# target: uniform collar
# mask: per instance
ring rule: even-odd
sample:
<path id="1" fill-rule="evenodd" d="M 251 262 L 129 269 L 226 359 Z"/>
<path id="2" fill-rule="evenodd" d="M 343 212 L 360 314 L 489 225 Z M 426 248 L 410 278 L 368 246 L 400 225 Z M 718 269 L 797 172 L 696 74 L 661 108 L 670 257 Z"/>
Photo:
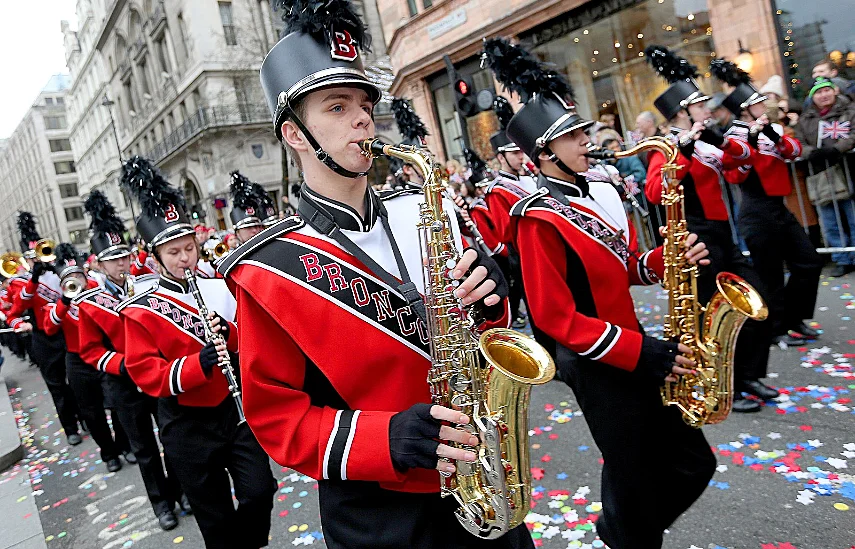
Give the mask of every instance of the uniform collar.
<path id="1" fill-rule="evenodd" d="M 126 291 L 123 286 L 119 286 L 113 282 L 108 277 L 104 276 L 104 288 L 114 297 L 120 299 L 126 297 Z"/>
<path id="2" fill-rule="evenodd" d="M 346 204 L 324 196 L 310 189 L 307 185 L 303 185 L 301 192 L 303 198 L 312 202 L 315 207 L 329 215 L 341 229 L 360 232 L 369 232 L 373 227 L 382 208 L 378 198 L 369 185 L 366 191 L 365 200 L 366 217 L 364 220 L 355 209 Z"/>
<path id="3" fill-rule="evenodd" d="M 166 276 L 161 276 L 159 283 L 159 288 L 174 292 L 180 294 L 185 294 L 190 293 L 189 284 L 184 283 L 183 285 L 181 281 L 174 280 L 170 277 Z"/>
<path id="4" fill-rule="evenodd" d="M 568 197 L 583 198 L 589 196 L 589 186 L 587 181 L 582 174 L 577 174 L 575 182 L 571 182 L 556 178 L 547 176 L 541 173 L 538 178 L 538 187 L 544 187 L 548 189 L 553 197 Z"/>
<path id="5" fill-rule="evenodd" d="M 519 175 L 508 172 L 503 170 L 499 170 L 499 176 L 514 181 L 519 181 L 520 178 Z"/>

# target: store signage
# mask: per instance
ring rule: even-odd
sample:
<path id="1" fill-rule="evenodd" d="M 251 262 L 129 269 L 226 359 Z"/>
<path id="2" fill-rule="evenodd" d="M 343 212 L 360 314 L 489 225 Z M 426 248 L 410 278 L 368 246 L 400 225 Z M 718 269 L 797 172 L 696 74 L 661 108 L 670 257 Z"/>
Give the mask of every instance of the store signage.
<path id="1" fill-rule="evenodd" d="M 557 39 L 578 29 L 594 23 L 622 10 L 644 2 L 646 0 L 603 0 L 596 2 L 590 2 L 559 16 L 520 35 L 520 44 L 529 49 Z"/>
<path id="2" fill-rule="evenodd" d="M 465 8 L 459 8 L 436 22 L 427 26 L 428 35 L 431 40 L 435 39 L 464 24 L 467 20 Z"/>

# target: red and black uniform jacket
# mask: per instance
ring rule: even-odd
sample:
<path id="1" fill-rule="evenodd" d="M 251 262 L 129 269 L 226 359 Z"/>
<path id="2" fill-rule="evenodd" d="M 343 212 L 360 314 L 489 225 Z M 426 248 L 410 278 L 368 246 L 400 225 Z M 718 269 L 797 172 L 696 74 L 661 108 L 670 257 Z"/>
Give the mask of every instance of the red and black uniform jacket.
<path id="1" fill-rule="evenodd" d="M 149 274 L 158 274 L 155 268 L 154 259 L 146 251 L 140 250 L 131 263 L 130 270 L 130 274 L 134 276 L 141 276 Z"/>
<path id="2" fill-rule="evenodd" d="M 789 167 L 785 161 L 797 159 L 803 150 L 800 143 L 796 138 L 783 135 L 783 127 L 774 123 L 772 127 L 781 137 L 777 144 L 764 134 L 759 134 L 756 147 L 752 147 L 752 153 L 749 163 L 729 171 L 725 175 L 729 183 L 739 184 L 747 196 L 785 197 L 789 195 L 792 189 Z M 727 131 L 725 136 L 730 136 L 750 144 L 749 135 L 749 125 L 741 121 L 735 121 Z"/>
<path id="3" fill-rule="evenodd" d="M 728 217 L 728 209 L 723 199 L 721 181 L 726 171 L 734 169 L 751 162 L 751 149 L 747 143 L 732 137 L 726 137 L 721 149 L 701 141 L 696 141 L 691 158 L 686 158 L 682 152 L 678 154 L 677 163 L 680 167 L 676 176 L 682 183 L 685 197 L 685 212 L 687 217 L 717 221 L 726 221 Z M 649 162 L 645 187 L 645 194 L 648 200 L 655 204 L 661 204 L 662 184 L 661 168 L 665 162 L 664 156 L 659 151 L 652 151 L 649 156 Z M 673 128 L 671 136 L 676 144 L 677 135 L 681 130 Z"/>
<path id="4" fill-rule="evenodd" d="M 45 324 L 46 308 L 47 304 L 56 303 L 61 297 L 62 293 L 58 276 L 52 272 L 46 272 L 40 276 L 39 282 L 35 283 L 32 279 L 27 280 L 26 284 L 19 293 L 11 310 L 7 315 L 9 325 L 14 328 L 24 320 L 20 317 L 29 309 L 33 311 L 33 330 L 43 331 Z"/>
<path id="5" fill-rule="evenodd" d="M 376 481 L 383 488 L 398 491 L 436 493 L 440 484 L 437 470 L 412 469 L 403 474 L 393 467 L 389 445 L 389 418 L 417 403 L 430 403 L 431 397 L 426 379 L 431 363 L 428 329 L 402 296 L 332 239 L 308 226 L 301 217 L 291 217 L 273 225 L 232 252 L 219 267 L 237 298 L 240 330 L 241 372 L 246 418 L 262 447 L 276 462 L 317 479 Z M 331 214 L 344 234 L 393 276 L 401 278 L 388 238 L 377 215 L 382 206 L 413 282 L 424 295 L 419 237 L 416 227 L 421 196 L 410 192 L 394 192 L 395 198 L 381 202 L 370 188 L 366 194 L 366 219 L 349 206 L 309 192 L 314 202 Z M 459 239 L 453 207 L 445 201 L 455 236 Z M 497 322 L 507 327 L 509 313 L 505 302 L 503 317 Z"/>
<path id="6" fill-rule="evenodd" d="M 104 287 L 88 290 L 77 297 L 72 303 L 78 307 L 79 315 L 79 353 L 83 361 L 100 371 L 115 375 L 121 375 L 121 365 L 125 357 L 124 327 L 117 308 L 127 297 L 124 289 L 111 284 Z M 135 292 L 141 293 L 152 287 L 159 277 L 155 275 L 133 277 Z"/>
<path id="7" fill-rule="evenodd" d="M 489 209 L 485 200 L 479 197 L 472 201 L 468 207 L 469 214 L 472 220 L 475 224 L 484 241 L 484 244 L 491 250 L 494 255 L 507 256 L 508 252 L 507 248 L 497 235 L 497 230 L 492 221 L 492 213 Z M 462 228 L 465 232 L 466 227 Z M 474 237 L 475 235 L 466 235 Z"/>
<path id="8" fill-rule="evenodd" d="M 540 175 L 538 191 L 515 205 L 510 211 L 516 223 L 516 242 L 520 251 L 523 281 L 527 291 L 528 305 L 535 322 L 554 342 L 586 358 L 629 371 L 636 369 L 641 352 L 643 336 L 637 319 L 629 286 L 635 284 L 653 284 L 663 274 L 662 247 L 639 255 L 634 226 L 629 221 L 618 193 L 611 183 L 585 181 L 580 177 L 576 184 Z"/>
<path id="9" fill-rule="evenodd" d="M 10 280 L 4 292 L 2 303 L 3 310 L 7 317 L 10 315 L 16 303 L 20 293 L 26 285 L 30 278 L 29 273 L 24 273 L 13 276 Z"/>
<path id="10" fill-rule="evenodd" d="M 495 233 L 500 243 L 507 245 L 513 242 L 512 226 L 510 216 L 510 210 L 515 203 L 531 194 L 520 185 L 520 178 L 504 171 L 500 171 L 498 177 L 488 188 L 484 197 L 490 216 L 490 222 L 495 229 Z"/>
<path id="11" fill-rule="evenodd" d="M 80 350 L 79 343 L 79 310 L 77 305 L 73 301 L 67 305 L 61 299 L 55 303 L 51 303 L 45 306 L 45 310 L 42 316 L 43 320 L 43 324 L 41 328 L 47 335 L 52 336 L 62 330 L 68 352 L 79 354 Z M 98 288 L 97 280 L 87 279 L 87 291 L 94 288 Z"/>
<path id="12" fill-rule="evenodd" d="M 199 352 L 206 343 L 204 325 L 207 320 L 200 317 L 194 296 L 178 282 L 162 276 L 152 289 L 136 294 L 133 298 L 122 303 L 119 309 L 124 325 L 125 353 L 125 366 L 129 375 L 142 391 L 156 398 L 176 396 L 179 405 L 195 407 L 216 407 L 229 395 L 228 383 L 219 368 L 213 368 L 207 376 L 200 364 Z M 222 279 L 196 279 L 208 310 L 217 313 L 230 324 L 230 333 L 227 345 L 230 351 L 237 352 L 237 327 L 234 323 L 235 313 L 235 301 Z"/>

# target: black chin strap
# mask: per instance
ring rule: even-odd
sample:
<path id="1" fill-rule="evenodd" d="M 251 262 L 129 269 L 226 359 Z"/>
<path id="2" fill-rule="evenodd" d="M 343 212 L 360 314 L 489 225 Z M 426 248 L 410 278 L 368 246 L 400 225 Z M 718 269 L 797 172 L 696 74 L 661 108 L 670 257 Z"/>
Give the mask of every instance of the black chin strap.
<path id="1" fill-rule="evenodd" d="M 571 169 L 562 161 L 557 156 L 548 146 L 541 151 L 549 155 L 548 158 L 556 167 L 567 175 L 575 179 L 578 174 Z"/>
<path id="2" fill-rule="evenodd" d="M 291 112 L 289 119 L 294 122 L 306 138 L 309 144 L 312 148 L 317 158 L 330 169 L 336 173 L 345 177 L 352 178 L 357 178 L 366 176 L 369 172 L 355 172 L 348 170 L 337 163 L 332 158 L 320 145 L 295 113 Z"/>

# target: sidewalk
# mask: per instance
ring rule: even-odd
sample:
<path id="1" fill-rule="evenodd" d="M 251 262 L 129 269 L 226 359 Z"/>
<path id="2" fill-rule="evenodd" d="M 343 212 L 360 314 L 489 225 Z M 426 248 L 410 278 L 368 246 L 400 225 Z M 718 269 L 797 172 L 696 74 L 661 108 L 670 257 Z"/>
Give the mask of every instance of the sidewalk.
<path id="1" fill-rule="evenodd" d="M 25 449 L 21 441 L 14 413 L 10 401 L 8 388 L 4 377 L 0 377 L 0 472 L 0 530 L 0 549 L 45 549 L 46 545 L 43 529 L 30 481 L 29 469 L 25 457 Z M 4 376 L 15 376 L 27 371 L 27 366 L 7 351 L 4 354 L 6 360 L 2 367 Z"/>

